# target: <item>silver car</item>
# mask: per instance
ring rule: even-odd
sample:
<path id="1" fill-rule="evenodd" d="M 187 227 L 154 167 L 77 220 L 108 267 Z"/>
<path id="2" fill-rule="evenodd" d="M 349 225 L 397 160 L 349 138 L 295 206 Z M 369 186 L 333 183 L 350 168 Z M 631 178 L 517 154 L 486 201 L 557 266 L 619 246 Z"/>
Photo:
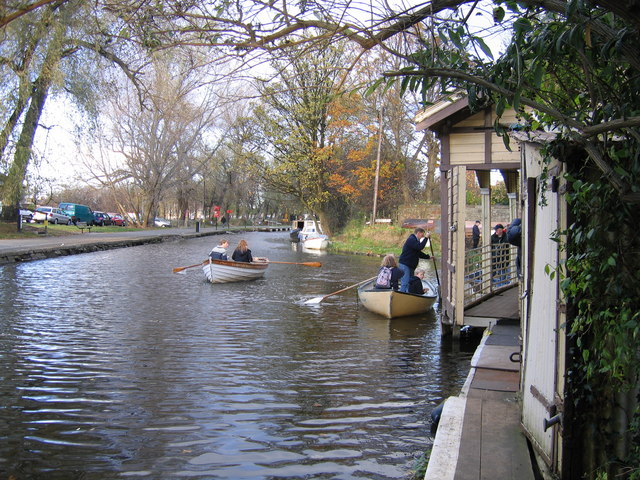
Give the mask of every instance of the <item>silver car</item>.
<path id="1" fill-rule="evenodd" d="M 171 227 L 171 222 L 168 220 L 163 218 L 157 217 L 155 217 L 154 222 L 154 226 L 159 227 L 163 227 L 163 228 L 167 227 Z"/>
<path id="2" fill-rule="evenodd" d="M 71 218 L 68 216 L 61 210 L 57 208 L 48 206 L 44 206 L 42 207 L 38 207 L 34 213 L 32 220 L 38 223 L 43 223 L 46 219 L 49 223 L 58 224 L 62 224 L 71 225 Z"/>

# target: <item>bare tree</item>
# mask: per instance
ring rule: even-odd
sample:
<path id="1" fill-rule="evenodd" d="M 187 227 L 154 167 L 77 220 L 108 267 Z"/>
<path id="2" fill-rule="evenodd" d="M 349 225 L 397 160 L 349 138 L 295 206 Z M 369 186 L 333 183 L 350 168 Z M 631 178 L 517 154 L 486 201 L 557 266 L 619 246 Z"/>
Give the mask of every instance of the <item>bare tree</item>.
<path id="1" fill-rule="evenodd" d="M 145 101 L 149 108 L 141 108 L 131 88 L 118 89 L 114 96 L 108 113 L 110 134 L 112 138 L 111 152 L 102 150 L 100 162 L 96 157 L 95 179 L 112 188 L 124 184 L 129 184 L 140 194 L 144 225 L 152 224 L 160 204 L 170 190 L 179 185 L 193 180 L 194 176 L 202 171 L 202 156 L 206 154 L 217 111 L 217 96 L 212 89 L 202 87 L 202 79 L 187 68 L 183 71 L 167 57 L 155 59 L 152 78 Z"/>

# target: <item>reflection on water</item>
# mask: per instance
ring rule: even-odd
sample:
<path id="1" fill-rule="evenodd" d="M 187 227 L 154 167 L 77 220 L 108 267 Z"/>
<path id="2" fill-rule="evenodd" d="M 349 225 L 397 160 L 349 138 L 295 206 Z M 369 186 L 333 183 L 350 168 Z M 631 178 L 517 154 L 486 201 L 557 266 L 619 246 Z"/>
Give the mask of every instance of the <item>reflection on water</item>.
<path id="1" fill-rule="evenodd" d="M 110 478 L 114 477 L 264 479 L 286 478 L 385 479 L 407 478 L 419 456 L 431 446 L 429 413 L 446 395 L 457 394 L 468 371 L 471 352 L 442 346 L 436 314 L 387 321 L 359 307 L 354 289 L 311 307 L 304 300 L 335 291 L 373 275 L 377 269 L 379 258 L 312 253 L 291 248 L 287 232 L 244 234 L 254 254 L 288 262 L 322 261 L 322 269 L 272 263 L 264 278 L 253 282 L 215 285 L 206 283 L 200 268 L 186 270 L 184 275 L 171 274 L 172 267 L 194 264 L 203 259 L 216 241 L 216 237 L 93 253 L 1 267 L 0 374 L 0 471 L 18 478 Z M 242 237 L 229 235 L 231 247 Z"/>

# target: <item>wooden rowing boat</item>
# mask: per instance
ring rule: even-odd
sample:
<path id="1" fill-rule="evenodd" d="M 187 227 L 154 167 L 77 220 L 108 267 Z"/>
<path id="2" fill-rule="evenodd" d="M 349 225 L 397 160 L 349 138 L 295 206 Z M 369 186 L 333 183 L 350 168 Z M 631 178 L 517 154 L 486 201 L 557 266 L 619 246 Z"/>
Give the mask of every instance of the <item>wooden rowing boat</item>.
<path id="1" fill-rule="evenodd" d="M 211 259 L 203 264 L 203 269 L 206 279 L 212 283 L 227 283 L 254 280 L 263 276 L 269 265 L 266 261 L 254 258 L 254 262 L 249 263 L 245 262 L 239 262 L 228 260 L 219 260 Z"/>
<path id="2" fill-rule="evenodd" d="M 374 288 L 375 280 L 364 284 L 358 288 L 358 297 L 363 306 L 370 311 L 389 318 L 392 318 L 422 314 L 431 309 L 437 298 L 437 290 L 432 284 L 423 281 L 429 289 L 427 293 L 420 295 L 395 291 L 391 289 L 378 289 Z"/>

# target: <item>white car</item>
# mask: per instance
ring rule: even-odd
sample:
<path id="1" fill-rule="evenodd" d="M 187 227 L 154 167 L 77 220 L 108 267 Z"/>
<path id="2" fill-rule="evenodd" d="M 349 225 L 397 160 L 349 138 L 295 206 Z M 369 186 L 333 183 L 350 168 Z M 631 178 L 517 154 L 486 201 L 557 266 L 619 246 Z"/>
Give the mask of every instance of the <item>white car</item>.
<path id="1" fill-rule="evenodd" d="M 157 227 L 169 227 L 171 226 L 171 222 L 168 220 L 163 218 L 157 217 L 156 217 L 154 221 L 154 225 Z"/>
<path id="2" fill-rule="evenodd" d="M 72 222 L 70 217 L 66 215 L 63 211 L 57 208 L 48 206 L 45 206 L 37 208 L 33 215 L 33 220 L 37 223 L 43 223 L 46 219 L 49 223 L 58 224 L 62 224 L 71 225 Z"/>
<path id="3" fill-rule="evenodd" d="M 31 222 L 33 217 L 33 212 L 27 209 L 22 209 L 22 207 L 19 211 L 20 215 L 22 218 L 23 222 Z"/>

